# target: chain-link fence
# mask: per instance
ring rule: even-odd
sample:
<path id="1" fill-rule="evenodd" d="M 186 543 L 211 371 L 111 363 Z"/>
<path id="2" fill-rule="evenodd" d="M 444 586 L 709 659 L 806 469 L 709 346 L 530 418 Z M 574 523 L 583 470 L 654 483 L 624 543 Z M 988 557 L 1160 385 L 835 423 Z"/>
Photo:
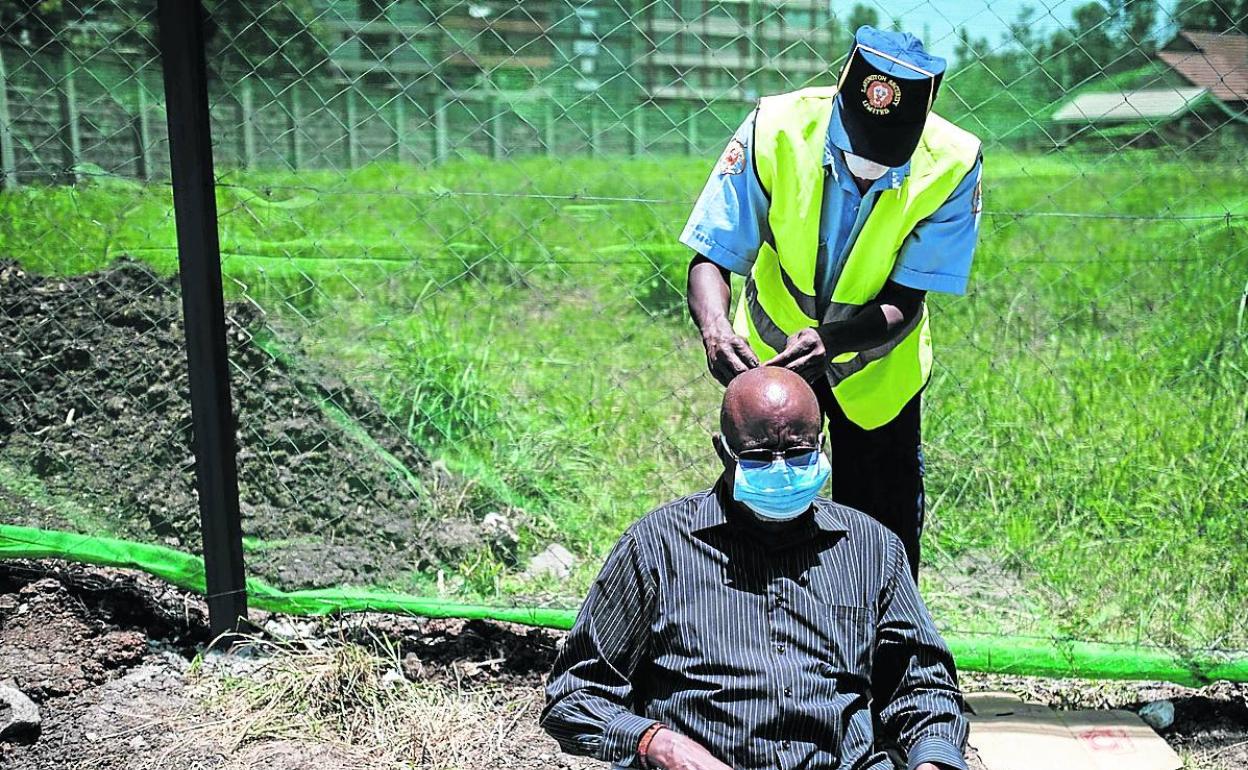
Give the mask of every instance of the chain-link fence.
<path id="1" fill-rule="evenodd" d="M 1100 641 L 1191 651 L 1247 648 L 1248 512 L 1248 239 L 1248 7 L 1241 0 L 981 5 L 928 0 L 902 12 L 881 5 L 747 0 L 421 1 L 292 0 L 278 4 L 207 3 L 211 118 L 248 574 L 283 589 L 358 586 L 504 606 L 573 607 L 627 523 L 664 501 L 709 486 L 718 470 L 710 445 L 720 393 L 683 306 L 689 252 L 676 239 L 721 150 L 760 95 L 833 82 L 859 24 L 894 26 L 918 34 L 950 64 L 935 110 L 984 140 L 984 211 L 968 296 L 929 295 L 937 364 L 924 401 L 928 504 L 923 591 L 943 630 L 960 637 Z M 8 523 L 199 550 L 165 122 L 151 1 L 78 2 L 0 10 L 1 301 L 0 491 Z"/>

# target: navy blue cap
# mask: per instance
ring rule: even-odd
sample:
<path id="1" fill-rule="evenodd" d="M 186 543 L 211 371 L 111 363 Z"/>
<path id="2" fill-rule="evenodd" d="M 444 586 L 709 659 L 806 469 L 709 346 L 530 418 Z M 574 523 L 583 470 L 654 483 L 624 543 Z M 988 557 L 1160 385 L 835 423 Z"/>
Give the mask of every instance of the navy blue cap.
<path id="1" fill-rule="evenodd" d="M 910 158 L 918 144 L 928 114 L 934 101 L 946 68 L 945 59 L 926 52 L 921 41 L 912 34 L 880 30 L 864 25 L 857 30 L 853 47 L 841 75 L 840 86 L 829 130 L 834 144 L 854 154 L 891 167 L 901 166 Z"/>

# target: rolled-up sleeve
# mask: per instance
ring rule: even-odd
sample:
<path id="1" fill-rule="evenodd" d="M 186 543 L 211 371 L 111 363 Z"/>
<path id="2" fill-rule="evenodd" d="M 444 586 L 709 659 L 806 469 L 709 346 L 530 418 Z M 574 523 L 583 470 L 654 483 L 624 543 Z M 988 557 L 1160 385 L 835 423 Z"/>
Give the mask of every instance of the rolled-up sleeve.
<path id="1" fill-rule="evenodd" d="M 896 741 L 906 753 L 909 770 L 927 761 L 952 770 L 968 770 L 963 754 L 968 734 L 968 724 L 962 712 L 963 703 L 952 655 L 935 627 L 911 577 L 903 548 L 895 538 L 890 538 L 890 576 L 881 596 L 872 687 L 876 702 L 881 704 L 880 717 L 886 735 Z"/>
<path id="2" fill-rule="evenodd" d="M 768 202 L 754 170 L 752 147 L 755 112 L 751 112 L 734 135 L 720 160 L 716 164 L 696 203 L 679 239 L 681 243 L 727 270 L 743 275 L 748 274 L 767 233 Z"/>
<path id="3" fill-rule="evenodd" d="M 650 622 L 656 608 L 654 580 L 633 537 L 626 533 L 609 555 L 557 657 L 546 688 L 546 701 L 540 724 L 567 753 L 588 755 L 615 764 L 632 764 L 636 758 L 636 747 L 644 731 L 656 722 L 640 713 L 633 680 L 648 648 Z"/>
<path id="4" fill-rule="evenodd" d="M 913 289 L 958 294 L 965 294 L 978 237 L 981 203 L 982 158 L 980 158 L 952 194 L 936 212 L 918 224 L 904 242 L 891 278 L 895 282 Z"/>

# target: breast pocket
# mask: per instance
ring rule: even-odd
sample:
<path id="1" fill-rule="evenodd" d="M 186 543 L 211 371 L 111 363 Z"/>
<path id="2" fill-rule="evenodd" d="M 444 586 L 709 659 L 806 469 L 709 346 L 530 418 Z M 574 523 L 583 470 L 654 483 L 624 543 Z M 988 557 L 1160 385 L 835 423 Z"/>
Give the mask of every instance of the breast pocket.
<path id="1" fill-rule="evenodd" d="M 869 682 L 871 655 L 875 631 L 874 613 L 867 607 L 843 605 L 828 605 L 827 610 L 827 657 L 824 669 L 825 675 Z"/>

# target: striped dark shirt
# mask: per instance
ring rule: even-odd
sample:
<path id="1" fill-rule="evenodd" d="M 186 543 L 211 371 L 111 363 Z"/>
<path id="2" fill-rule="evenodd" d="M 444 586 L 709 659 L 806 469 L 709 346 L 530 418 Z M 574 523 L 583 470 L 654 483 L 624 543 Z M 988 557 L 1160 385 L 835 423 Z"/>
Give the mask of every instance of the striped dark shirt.
<path id="1" fill-rule="evenodd" d="M 656 720 L 695 740 L 735 770 L 810 768 L 820 770 L 885 770 L 894 766 L 879 745 L 897 745 L 911 769 L 924 762 L 965 770 L 963 754 L 967 733 L 953 660 L 917 592 L 899 539 L 864 514 L 823 499 L 779 535 L 761 530 L 751 517 L 726 512 L 720 486 L 664 505 L 631 526 L 611 552 L 557 658 L 548 685 L 542 725 L 567 752 L 636 767 L 639 738 Z"/>

